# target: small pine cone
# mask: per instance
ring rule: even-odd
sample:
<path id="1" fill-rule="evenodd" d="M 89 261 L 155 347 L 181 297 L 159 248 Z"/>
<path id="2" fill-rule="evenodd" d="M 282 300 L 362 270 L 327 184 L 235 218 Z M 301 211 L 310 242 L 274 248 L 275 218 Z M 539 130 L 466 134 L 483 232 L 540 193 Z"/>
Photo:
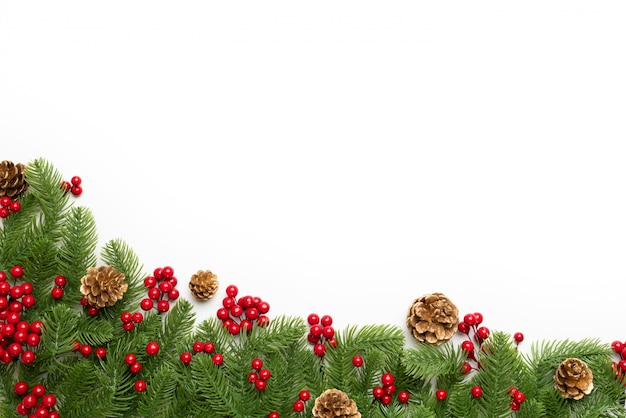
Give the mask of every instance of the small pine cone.
<path id="1" fill-rule="evenodd" d="M 312 410 L 313 418 L 360 418 L 361 414 L 358 410 L 357 406 L 354 400 L 350 399 L 347 394 L 337 389 L 328 389 L 319 396 L 316 400 Z"/>
<path id="2" fill-rule="evenodd" d="M 28 186 L 24 173 L 25 167 L 22 163 L 15 164 L 12 162 L 5 160 L 0 163 L 0 196 L 6 196 L 14 200 L 18 198 L 27 190 Z"/>
<path id="3" fill-rule="evenodd" d="M 406 323 L 414 338 L 420 342 L 425 342 L 431 344 L 440 345 L 449 340 L 456 333 L 459 320 L 457 307 L 442 293 L 434 293 L 424 295 L 414 300 L 408 311 Z"/>
<path id="4" fill-rule="evenodd" d="M 81 278 L 81 284 L 80 291 L 86 298 L 90 305 L 100 308 L 108 306 L 113 306 L 117 301 L 121 299 L 128 288 L 128 284 L 124 281 L 126 276 L 111 266 L 101 266 L 97 268 L 89 267 L 86 275 Z"/>
<path id="5" fill-rule="evenodd" d="M 554 375 L 554 388 L 561 392 L 564 398 L 578 400 L 591 393 L 593 386 L 593 373 L 586 363 L 579 359 L 575 358 L 566 358 L 558 367 Z"/>
<path id="6" fill-rule="evenodd" d="M 214 296 L 218 288 L 219 282 L 216 275 L 209 270 L 199 270 L 197 273 L 192 275 L 189 282 L 189 288 L 193 296 L 201 300 L 207 300 Z"/>

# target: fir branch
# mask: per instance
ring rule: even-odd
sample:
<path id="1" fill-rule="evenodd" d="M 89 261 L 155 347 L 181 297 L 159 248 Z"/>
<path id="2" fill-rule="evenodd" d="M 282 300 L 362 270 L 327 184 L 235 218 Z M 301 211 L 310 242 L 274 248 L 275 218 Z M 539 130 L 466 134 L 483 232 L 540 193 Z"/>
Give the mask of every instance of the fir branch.
<path id="1" fill-rule="evenodd" d="M 88 267 L 95 266 L 97 261 L 96 250 L 98 239 L 95 220 L 91 211 L 82 207 L 72 207 L 66 218 L 61 230 L 62 236 L 59 244 L 58 259 L 58 263 L 59 269 L 57 273 L 66 277 L 67 283 L 64 289 L 64 301 L 71 305 L 77 305 L 81 299 L 80 286 L 80 279 L 86 274 Z"/>
<path id="2" fill-rule="evenodd" d="M 407 373 L 415 378 L 426 379 L 436 378 L 446 375 L 455 375 L 460 376 L 461 367 L 466 358 L 465 353 L 456 345 L 451 342 L 448 342 L 440 346 L 436 346 L 431 344 L 420 344 L 414 348 L 407 349 L 402 360 Z"/>
<path id="3" fill-rule="evenodd" d="M 40 348 L 37 353 L 37 364 L 41 370 L 45 370 L 49 373 L 61 372 L 66 366 L 63 360 L 66 356 L 72 353 L 77 335 L 78 314 L 74 311 L 64 305 L 58 305 L 53 307 L 47 312 L 42 317 L 43 326 L 41 338 Z"/>
<path id="4" fill-rule="evenodd" d="M 193 306 L 187 299 L 179 298 L 167 314 L 163 314 L 162 327 L 157 338 L 163 347 L 167 347 L 176 348 L 176 342 L 182 340 L 193 331 L 195 320 L 195 314 L 193 310 Z"/>
<path id="5" fill-rule="evenodd" d="M 166 364 L 164 364 L 152 373 L 147 385 L 147 391 L 139 396 L 139 400 L 137 408 L 137 412 L 141 417 L 164 418 L 176 416 L 177 411 L 177 404 L 175 398 L 177 383 L 175 378 L 173 369 Z"/>
<path id="6" fill-rule="evenodd" d="M 194 416 L 201 417 L 238 417 L 237 411 L 238 411 L 237 403 L 233 395 L 231 385 L 225 374 L 225 368 L 228 364 L 224 367 L 213 364 L 211 357 L 207 355 L 199 355 L 194 357 L 190 364 L 193 378 L 197 385 L 197 393 L 192 412 Z"/>
<path id="7" fill-rule="evenodd" d="M 142 294 L 144 292 L 142 266 L 137 256 L 127 243 L 120 239 L 115 239 L 107 242 L 101 250 L 101 258 L 103 262 L 121 272 L 125 275 L 128 288 L 123 298 L 112 307 L 102 310 L 108 317 L 117 319 L 122 311 L 133 311 L 138 304 Z"/>
<path id="8" fill-rule="evenodd" d="M 112 340 L 113 336 L 113 325 L 108 321 L 88 316 L 80 316 L 76 325 L 76 339 L 82 344 L 88 344 L 94 346 L 102 346 Z"/>

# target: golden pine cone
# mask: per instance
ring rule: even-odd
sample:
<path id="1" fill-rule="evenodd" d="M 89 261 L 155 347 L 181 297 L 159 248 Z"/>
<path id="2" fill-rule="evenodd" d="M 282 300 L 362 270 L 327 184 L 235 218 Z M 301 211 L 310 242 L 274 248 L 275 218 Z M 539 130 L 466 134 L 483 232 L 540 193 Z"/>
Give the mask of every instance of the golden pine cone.
<path id="1" fill-rule="evenodd" d="M 25 167 L 22 163 L 15 164 L 10 161 L 5 160 L 0 163 L 0 196 L 6 196 L 14 200 L 18 198 L 27 190 L 28 186 L 24 173 Z"/>
<path id="2" fill-rule="evenodd" d="M 357 406 L 354 400 L 350 399 L 347 394 L 337 389 L 328 389 L 319 396 L 316 400 L 312 410 L 313 418 L 360 418 L 361 414 L 358 410 Z"/>
<path id="3" fill-rule="evenodd" d="M 579 359 L 575 358 L 566 358 L 558 367 L 554 375 L 554 388 L 561 392 L 564 398 L 578 400 L 592 392 L 593 386 L 593 373 L 586 363 Z"/>
<path id="4" fill-rule="evenodd" d="M 456 333 L 459 320 L 457 307 L 442 293 L 438 292 L 424 295 L 414 300 L 413 304 L 409 308 L 406 320 L 406 324 L 415 339 L 419 341 L 437 345 L 440 345 L 449 340 Z"/>
<path id="5" fill-rule="evenodd" d="M 121 299 L 128 288 L 128 284 L 124 281 L 126 276 L 111 266 L 101 266 L 97 268 L 89 267 L 86 275 L 81 278 L 81 284 L 80 291 L 86 298 L 90 305 L 100 308 L 108 306 L 113 306 L 117 301 Z"/>
<path id="6" fill-rule="evenodd" d="M 201 300 L 207 300 L 214 296 L 218 288 L 219 282 L 216 275 L 209 270 L 199 270 L 191 276 L 189 283 L 189 288 L 193 296 Z"/>

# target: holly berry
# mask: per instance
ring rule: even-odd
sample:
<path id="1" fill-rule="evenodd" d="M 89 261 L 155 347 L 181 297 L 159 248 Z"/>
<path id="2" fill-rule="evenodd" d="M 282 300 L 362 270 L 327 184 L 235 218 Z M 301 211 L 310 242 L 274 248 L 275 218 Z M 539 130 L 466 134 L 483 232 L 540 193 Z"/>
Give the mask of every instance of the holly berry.
<path id="1" fill-rule="evenodd" d="M 445 400 L 447 397 L 447 391 L 444 389 L 440 389 L 436 391 L 436 398 L 441 401 Z"/>
<path id="2" fill-rule="evenodd" d="M 267 384 L 266 380 L 261 379 L 257 379 L 254 383 L 256 389 L 260 391 L 265 390 L 267 386 Z"/>
<path id="3" fill-rule="evenodd" d="M 22 277 L 24 273 L 23 267 L 19 265 L 16 265 L 12 267 L 10 271 L 11 276 L 17 279 Z"/>
<path id="4" fill-rule="evenodd" d="M 135 382 L 134 387 L 137 392 L 143 392 L 147 389 L 147 385 L 145 381 L 140 379 Z"/>
<path id="5" fill-rule="evenodd" d="M 106 356 L 106 349 L 102 347 L 98 347 L 97 349 L 96 347 L 95 354 L 97 358 L 104 359 Z"/>
<path id="6" fill-rule="evenodd" d="M 56 285 L 60 287 L 64 287 L 66 285 L 67 281 L 67 280 L 64 276 L 60 275 L 57 275 L 54 280 Z"/>
<path id="7" fill-rule="evenodd" d="M 524 337 L 523 333 L 519 332 L 516 332 L 513 337 L 516 343 L 521 343 L 524 339 Z"/>
<path id="8" fill-rule="evenodd" d="M 28 392 L 29 387 L 27 383 L 23 381 L 18 381 L 14 386 L 14 392 L 19 396 L 23 395 Z"/>
<path id="9" fill-rule="evenodd" d="M 267 418 L 280 418 L 279 414 L 276 412 L 271 412 L 269 413 Z"/>
<path id="10" fill-rule="evenodd" d="M 464 323 L 470 326 L 472 326 L 476 324 L 476 318 L 474 315 L 474 314 L 469 313 L 465 315 L 463 321 Z"/>
<path id="11" fill-rule="evenodd" d="M 310 399 L 310 395 L 311 396 L 309 391 L 305 389 L 306 390 L 301 390 L 299 394 L 299 399 L 303 401 L 307 401 Z"/>
<path id="12" fill-rule="evenodd" d="M 12 212 L 16 213 L 20 211 L 21 209 L 21 203 L 18 201 L 13 201 L 10 203 L 9 210 Z"/>
<path id="13" fill-rule="evenodd" d="M 407 403 L 409 400 L 409 393 L 406 391 L 402 391 L 398 393 L 398 400 L 402 403 Z"/>
<path id="14" fill-rule="evenodd" d="M 251 363 L 252 368 L 258 371 L 259 370 L 263 367 L 263 363 L 262 359 L 258 358 L 256 358 L 252 360 L 252 365 Z"/>
<path id="15" fill-rule="evenodd" d="M 226 289 L 226 293 L 229 297 L 233 298 L 237 296 L 238 292 L 238 290 L 237 286 L 233 285 L 229 285 Z"/>
<path id="16" fill-rule="evenodd" d="M 184 351 L 186 352 L 181 353 L 180 358 L 181 362 L 185 364 L 189 364 L 191 362 L 192 358 L 192 354 L 190 352 Z"/>
<path id="17" fill-rule="evenodd" d="M 524 402 L 526 398 L 524 393 L 520 391 L 517 391 L 513 396 L 514 401 L 520 404 Z"/>
<path id="18" fill-rule="evenodd" d="M 314 345 L 314 349 L 313 350 L 316 355 L 320 356 L 320 357 L 324 355 L 326 350 L 326 346 L 324 344 L 320 343 Z"/>
<path id="19" fill-rule="evenodd" d="M 47 407 L 48 408 L 53 408 L 56 403 L 56 397 L 52 394 L 45 394 L 42 398 L 41 402 L 43 406 Z"/>
<path id="20" fill-rule="evenodd" d="M 271 372 L 267 369 L 261 369 L 259 372 L 259 378 L 263 380 L 269 380 L 271 376 Z"/>
<path id="21" fill-rule="evenodd" d="M 382 387 L 381 386 L 377 386 L 373 388 L 372 393 L 372 394 L 375 399 L 379 399 L 384 395 L 384 391 Z"/>
<path id="22" fill-rule="evenodd" d="M 217 353 L 212 356 L 212 361 L 215 365 L 219 366 L 219 365 L 223 364 L 224 358 L 222 354 Z"/>
<path id="23" fill-rule="evenodd" d="M 308 321 L 309 325 L 315 325 L 319 324 L 320 320 L 320 317 L 316 314 L 314 313 L 310 313 L 307 318 L 307 323 Z"/>
<path id="24" fill-rule="evenodd" d="M 11 200 L 8 196 L 4 195 L 1 197 L 0 198 L 0 204 L 3 208 L 4 207 L 8 208 L 11 202 Z"/>
<path id="25" fill-rule="evenodd" d="M 384 386 L 389 386 L 394 384 L 395 379 L 392 373 L 384 373 L 381 378 L 381 381 Z"/>
<path id="26" fill-rule="evenodd" d="M 73 176 L 70 181 L 73 187 L 74 186 L 80 186 L 82 182 L 82 179 L 78 176 Z"/>
<path id="27" fill-rule="evenodd" d="M 130 353 L 125 356 L 125 363 L 129 365 L 130 365 L 134 364 L 137 360 L 135 354 Z"/>
<path id="28" fill-rule="evenodd" d="M 356 367 L 361 367 L 364 363 L 363 357 L 359 355 L 355 355 L 352 360 L 352 364 Z"/>
<path id="29" fill-rule="evenodd" d="M 26 350 L 21 353 L 21 354 L 20 358 L 23 364 L 31 364 L 35 361 L 36 357 L 36 354 L 31 350 Z"/>
<path id="30" fill-rule="evenodd" d="M 321 317 L 320 322 L 322 326 L 327 327 L 331 325 L 332 325 L 333 321 L 332 317 L 329 315 L 325 315 Z"/>
<path id="31" fill-rule="evenodd" d="M 303 401 L 302 400 L 298 400 L 294 402 L 293 406 L 293 410 L 296 412 L 300 412 L 304 411 L 305 406 Z"/>
<path id="32" fill-rule="evenodd" d="M 51 294 L 52 298 L 57 299 L 57 300 L 62 298 L 64 293 L 63 289 L 60 287 L 55 287 L 51 290 Z"/>
<path id="33" fill-rule="evenodd" d="M 134 374 L 138 374 L 142 369 L 142 364 L 136 361 L 135 362 L 131 364 L 129 368 L 130 372 Z"/>
<path id="34" fill-rule="evenodd" d="M 469 340 L 464 340 L 461 345 L 461 347 L 465 352 L 469 353 L 474 351 L 474 344 Z"/>
<path id="35" fill-rule="evenodd" d="M 82 194 L 83 190 L 81 186 L 72 186 L 70 191 L 74 196 L 78 196 Z"/>
<path id="36" fill-rule="evenodd" d="M 160 348 L 159 344 L 156 342 L 152 341 L 147 344 L 145 349 L 147 354 L 150 356 L 154 356 L 159 353 Z"/>
<path id="37" fill-rule="evenodd" d="M 93 349 L 93 347 L 87 344 L 82 344 L 79 350 L 83 356 L 88 356 L 92 353 Z"/>
<path id="38" fill-rule="evenodd" d="M 486 327 L 482 326 L 484 327 L 479 327 L 476 332 L 479 338 L 483 340 L 488 338 L 490 334 L 490 330 Z"/>
<path id="39" fill-rule="evenodd" d="M 144 298 L 140 303 L 141 308 L 145 311 L 148 311 L 152 309 L 154 305 L 153 301 L 152 300 L 148 298 Z"/>
<path id="40" fill-rule="evenodd" d="M 144 318 L 143 314 L 140 312 L 134 312 L 132 316 L 132 320 L 133 322 L 138 324 L 142 322 Z"/>
<path id="41" fill-rule="evenodd" d="M 480 312 L 476 312 L 472 315 L 474 315 L 475 321 L 475 325 L 480 325 L 483 321 L 483 316 Z"/>
<path id="42" fill-rule="evenodd" d="M 478 398 L 482 396 L 483 394 L 483 392 L 481 386 L 477 385 L 476 385 L 471 388 L 471 393 L 473 397 Z"/>
<path id="43" fill-rule="evenodd" d="M 470 332 L 471 328 L 468 324 L 462 321 L 460 321 L 457 326 L 458 331 L 462 333 L 468 334 Z"/>
<path id="44" fill-rule="evenodd" d="M 203 350 L 204 352 L 209 354 L 213 352 L 215 348 L 214 344 L 211 342 L 206 342 L 205 344 L 204 342 Z"/>

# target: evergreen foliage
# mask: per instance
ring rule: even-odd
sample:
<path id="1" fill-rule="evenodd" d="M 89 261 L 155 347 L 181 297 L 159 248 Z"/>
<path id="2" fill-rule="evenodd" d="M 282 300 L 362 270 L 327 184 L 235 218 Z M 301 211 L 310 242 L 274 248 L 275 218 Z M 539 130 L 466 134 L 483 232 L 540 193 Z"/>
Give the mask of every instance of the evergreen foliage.
<path id="1" fill-rule="evenodd" d="M 597 340 L 540 342 L 533 344 L 528 354 L 520 354 L 510 335 L 496 331 L 480 343 L 473 360 L 478 366 L 465 375 L 461 370 L 469 355 L 452 340 L 438 346 L 406 342 L 402 328 L 392 325 L 352 325 L 336 332 L 336 344 L 329 345 L 323 357 L 315 354 L 307 338 L 307 326 L 303 318 L 275 314 L 267 325 L 254 324 L 251 331 L 232 335 L 216 317 L 197 322 L 192 303 L 179 297 L 167 312 L 141 311 L 140 301 L 147 294 L 143 279 L 148 276 L 136 255 L 122 239 L 110 240 L 99 250 L 94 214 L 73 202 L 60 186 L 63 177 L 44 158 L 27 163 L 28 192 L 20 198 L 22 209 L 3 220 L 0 230 L 0 270 L 8 273 L 14 265 L 22 266 L 25 274 L 20 278 L 7 277 L 12 286 L 27 282 L 32 284 L 36 304 L 21 311 L 21 321 L 31 325 L 37 321 L 43 323 L 39 343 L 31 348 L 36 357 L 30 365 L 17 358 L 0 363 L 0 417 L 19 417 L 18 406 L 24 397 L 13 390 L 17 382 L 26 382 L 29 388 L 41 383 L 58 400 L 53 409 L 63 417 L 164 417 L 262 418 L 275 411 L 283 418 L 311 417 L 315 398 L 330 387 L 342 390 L 356 403 L 363 417 L 405 418 L 410 417 L 626 417 L 624 376 L 612 366 L 614 353 L 609 345 Z M 106 264 L 125 274 L 128 290 L 114 306 L 102 308 L 93 316 L 81 302 L 81 280 L 88 268 Z M 570 356 L 584 360 L 594 372 L 594 391 L 580 400 L 565 400 L 554 387 L 553 376 L 558 364 Z M 249 379 L 253 359 L 261 359 L 271 375 L 264 390 L 258 390 Z M 387 406 L 372 395 L 385 373 L 395 376 L 395 389 Z M 143 312 L 143 320 L 125 331 L 119 316 L 126 312 Z M 50 294 L 57 274 L 68 278 L 63 297 L 55 300 Z M 510 389 L 515 387 L 527 395 L 518 412 L 512 410 Z M 303 389 L 311 394 L 303 412 L 295 412 L 293 406 Z M 86 354 L 76 348 L 86 345 L 107 350 L 105 355 Z M 131 372 L 126 355 L 134 354 L 142 370 Z M 213 350 L 194 352 L 195 343 L 212 343 Z M 157 341 L 161 350 L 151 354 L 146 351 L 147 343 Z M 135 384 L 139 379 L 146 381 L 146 391 L 136 391 Z M 409 393 L 409 402 L 402 402 L 397 396 L 401 390 Z M 181 360 L 182 352 L 193 353 L 188 365 Z M 481 387 L 483 396 L 472 396 L 471 387 Z M 357 354 L 365 360 L 359 368 L 352 361 Z M 434 396 L 438 388 L 446 391 L 445 400 Z M 7 323 L 7 311 L 0 326 L 3 330 Z M 224 356 L 221 364 L 216 355 Z"/>

